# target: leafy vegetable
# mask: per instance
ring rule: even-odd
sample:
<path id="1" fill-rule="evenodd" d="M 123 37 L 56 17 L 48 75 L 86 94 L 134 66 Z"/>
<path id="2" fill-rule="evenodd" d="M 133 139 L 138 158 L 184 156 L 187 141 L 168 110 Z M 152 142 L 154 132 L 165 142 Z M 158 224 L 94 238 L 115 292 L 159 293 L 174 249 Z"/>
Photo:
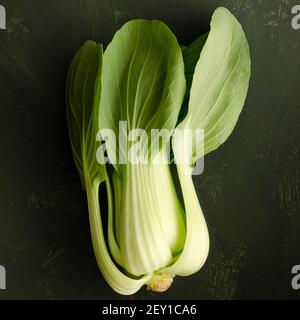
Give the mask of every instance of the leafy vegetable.
<path id="1" fill-rule="evenodd" d="M 196 272 L 204 265 L 209 249 L 209 238 L 206 224 L 191 177 L 191 171 L 197 160 L 215 149 L 227 139 L 236 124 L 246 97 L 250 75 L 250 58 L 248 44 L 241 26 L 231 13 L 225 8 L 218 8 L 212 18 L 210 33 L 201 36 L 188 47 L 180 47 L 175 37 L 168 27 L 160 21 L 134 20 L 127 23 L 118 31 L 102 55 L 102 46 L 88 40 L 76 54 L 71 64 L 67 84 L 67 110 L 70 138 L 74 159 L 87 195 L 92 238 L 95 254 L 102 274 L 112 288 L 122 294 L 132 294 L 146 284 L 150 290 L 164 291 L 169 288 L 175 275 L 187 276 Z M 171 142 L 181 188 L 184 205 L 178 200 L 168 162 Z M 176 129 L 190 129 L 194 137 L 202 127 L 205 132 L 204 139 L 198 144 L 183 135 L 178 139 L 172 138 L 172 130 Z M 99 187 L 104 182 L 106 187 L 108 202 L 107 225 L 103 224 L 99 201 Z M 104 137 L 103 130 L 115 133 L 119 141 L 116 145 Z M 142 161 L 134 162 L 127 161 L 129 148 Z M 137 129 L 134 139 L 121 139 L 133 129 Z M 104 145 L 112 165 L 98 160 L 105 159 Z M 169 130 L 159 144 L 160 130 Z M 192 154 L 187 153 L 192 145 Z M 120 126 L 126 120 L 126 126 Z"/>

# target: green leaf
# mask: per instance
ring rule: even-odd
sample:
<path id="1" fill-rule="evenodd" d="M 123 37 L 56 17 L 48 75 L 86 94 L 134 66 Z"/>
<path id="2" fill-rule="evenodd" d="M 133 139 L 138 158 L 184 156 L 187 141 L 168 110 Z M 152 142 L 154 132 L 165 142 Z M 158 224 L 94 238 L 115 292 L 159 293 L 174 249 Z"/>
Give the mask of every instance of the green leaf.
<path id="1" fill-rule="evenodd" d="M 178 120 L 178 124 L 186 117 L 188 110 L 188 104 L 190 96 L 190 92 L 192 84 L 194 72 L 202 50 L 208 36 L 208 32 L 199 37 L 195 40 L 187 47 L 182 48 L 183 57 L 185 69 L 186 85 L 187 86 L 185 95 L 179 115 Z"/>
<path id="2" fill-rule="evenodd" d="M 195 146 L 196 139 L 193 139 L 193 157 L 192 162 L 214 150 L 224 143 L 231 133 L 235 126 L 245 101 L 248 89 L 250 76 L 250 56 L 248 44 L 243 30 L 240 24 L 234 16 L 225 8 L 218 8 L 213 15 L 211 23 L 211 29 L 208 38 L 202 51 L 194 73 L 189 104 L 188 114 L 184 121 L 178 126 L 182 128 L 187 127 L 194 130 L 199 129 L 205 129 L 204 152 L 201 145 Z"/>
<path id="3" fill-rule="evenodd" d="M 175 36 L 165 24 L 159 21 L 135 20 L 127 23 L 118 31 L 104 53 L 103 64 L 103 75 L 102 79 L 103 89 L 100 110 L 101 117 L 99 118 L 100 128 L 106 128 L 113 129 L 115 133 L 119 135 L 119 120 L 128 121 L 128 131 L 137 128 L 144 129 L 148 135 L 151 129 L 166 129 L 171 130 L 175 127 L 185 91 L 184 65 L 181 50 Z M 109 158 L 113 158 L 113 151 L 107 145 Z M 150 148 L 150 144 L 143 151 L 145 156 Z M 121 148 L 122 155 L 126 158 L 127 152 Z M 115 164 L 115 168 L 120 174 L 120 167 Z"/>
<path id="4" fill-rule="evenodd" d="M 132 294 L 139 290 L 152 276 L 146 276 L 139 279 L 134 279 L 128 276 L 119 270 L 111 256 L 106 243 L 104 235 L 99 200 L 99 186 L 105 179 L 108 192 L 108 237 L 111 253 L 119 264 L 121 262 L 120 253 L 114 235 L 111 231 L 113 222 L 113 213 L 112 194 L 108 177 L 106 175 L 106 169 L 104 165 L 99 165 L 96 158 L 96 137 L 98 130 L 98 114 L 101 92 L 102 47 L 103 46 L 88 40 L 84 45 L 76 54 L 70 66 L 67 85 L 67 112 L 70 138 L 72 146 L 73 156 L 87 194 L 90 224 L 93 245 L 96 258 L 100 269 L 105 279 L 114 290 L 125 295 Z"/>
<path id="5" fill-rule="evenodd" d="M 69 132 L 74 160 L 80 175 L 83 187 L 85 184 L 85 178 L 88 177 L 92 181 L 98 174 L 102 175 L 103 181 L 105 176 L 105 168 L 97 163 L 96 156 L 97 145 L 96 140 L 96 136 L 98 129 L 98 107 L 100 103 L 101 89 L 102 51 L 102 45 L 88 40 L 78 51 L 71 63 L 68 76 L 67 85 L 67 115 L 69 128 Z"/>
<path id="6" fill-rule="evenodd" d="M 199 129 L 205 129 L 204 152 L 206 154 L 214 150 L 228 138 L 237 121 L 246 97 L 250 75 L 250 58 L 248 44 L 241 26 L 231 13 L 226 8 L 218 8 L 212 18 L 210 33 L 201 54 L 194 73 L 187 117 L 178 127 L 182 129 L 187 128 L 194 130 Z M 183 276 L 193 274 L 201 268 L 206 260 L 209 249 L 209 235 L 203 214 L 193 184 L 189 164 L 177 164 L 177 169 L 183 195 L 186 214 L 186 241 L 182 252 L 175 263 L 161 272 L 172 273 Z M 180 160 L 188 153 L 189 143 L 183 138 L 179 140 L 173 140 L 173 149 L 176 161 Z M 193 146 L 194 155 L 192 163 L 203 155 L 201 146 Z"/>

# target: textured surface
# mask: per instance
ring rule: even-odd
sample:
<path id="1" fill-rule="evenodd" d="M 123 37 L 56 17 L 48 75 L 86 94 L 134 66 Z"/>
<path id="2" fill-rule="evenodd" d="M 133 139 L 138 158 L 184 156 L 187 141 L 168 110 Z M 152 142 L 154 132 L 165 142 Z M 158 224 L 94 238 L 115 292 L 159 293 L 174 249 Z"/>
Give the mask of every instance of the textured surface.
<path id="1" fill-rule="evenodd" d="M 291 270 L 293 265 L 300 264 L 300 149 L 299 138 L 300 103 L 299 97 L 300 75 L 300 32 L 291 28 L 291 8 L 298 1 L 264 0 L 229 0 L 225 1 L 173 0 L 158 1 L 120 0 L 1 0 L 7 11 L 7 30 L 0 32 L 0 265 L 5 265 L 7 272 L 7 291 L 0 291 L 0 299 L 13 298 L 57 299 L 64 298 L 121 298 L 107 286 L 100 274 L 93 255 L 90 237 L 86 202 L 73 161 L 67 134 L 64 98 L 64 90 L 67 70 L 70 59 L 84 40 L 91 39 L 108 43 L 117 29 L 126 21 L 133 18 L 157 18 L 167 23 L 182 42 L 187 44 L 201 33 L 207 31 L 212 11 L 219 5 L 227 6 L 242 23 L 249 41 L 252 55 L 253 73 L 248 99 L 238 125 L 227 143 L 206 158 L 204 175 L 195 178 L 195 184 L 209 227 L 211 239 L 211 251 L 205 267 L 197 274 L 188 278 L 176 278 L 171 289 L 160 296 L 143 290 L 128 299 L 164 298 L 225 299 L 270 298 L 300 298 L 300 293 L 291 289 Z"/>

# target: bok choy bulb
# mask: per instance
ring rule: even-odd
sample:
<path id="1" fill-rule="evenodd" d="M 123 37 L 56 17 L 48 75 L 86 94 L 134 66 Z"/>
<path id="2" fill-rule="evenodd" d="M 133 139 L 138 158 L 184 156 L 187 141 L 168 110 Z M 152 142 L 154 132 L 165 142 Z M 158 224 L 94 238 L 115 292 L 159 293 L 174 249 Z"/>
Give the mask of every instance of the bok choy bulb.
<path id="1" fill-rule="evenodd" d="M 102 45 L 87 41 L 74 57 L 70 67 L 67 86 L 67 112 L 70 138 L 74 159 L 87 195 L 92 239 L 95 255 L 100 269 L 107 282 L 116 292 L 126 295 L 133 294 L 146 284 L 150 290 L 161 292 L 169 289 L 175 276 L 188 276 L 198 271 L 206 261 L 209 250 L 209 239 L 207 227 L 193 183 L 191 172 L 197 160 L 214 150 L 224 143 L 234 128 L 245 101 L 250 75 L 250 58 L 247 40 L 240 24 L 226 8 L 218 8 L 213 15 L 209 34 L 203 35 L 188 47 L 180 47 L 175 36 L 165 24 L 159 21 L 135 20 L 126 23 L 115 35 L 103 54 Z M 105 146 L 109 160 L 118 159 L 110 164 L 101 164 L 95 155 L 104 156 L 96 138 L 101 130 L 112 130 L 117 138 L 122 134 L 126 135 L 134 129 L 142 130 L 150 138 L 150 143 L 140 137 L 138 153 L 140 158 L 145 160 L 134 163 L 128 159 L 128 151 L 133 144 L 131 140 L 114 145 L 106 141 Z M 194 139 L 197 129 L 204 129 L 204 138 L 199 144 L 191 143 L 184 135 L 175 140 L 171 134 L 174 129 L 189 129 Z M 184 203 L 179 202 L 168 162 L 170 145 L 173 153 Z M 102 183 L 106 186 L 108 207 L 107 213 L 100 210 L 99 187 Z M 154 154 L 152 147 L 159 137 L 160 129 L 169 132 Z M 120 122 L 127 122 L 124 130 L 119 126 Z M 189 156 L 190 146 L 193 151 Z M 160 161 L 152 161 L 156 157 Z"/>

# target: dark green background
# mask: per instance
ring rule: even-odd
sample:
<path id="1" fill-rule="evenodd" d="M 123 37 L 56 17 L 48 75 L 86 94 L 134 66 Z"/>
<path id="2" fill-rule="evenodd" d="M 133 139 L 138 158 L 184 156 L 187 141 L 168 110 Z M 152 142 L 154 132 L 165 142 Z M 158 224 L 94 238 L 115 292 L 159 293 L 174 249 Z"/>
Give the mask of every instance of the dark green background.
<path id="1" fill-rule="evenodd" d="M 181 42 L 187 44 L 209 28 L 209 22 L 214 9 L 222 5 L 230 9 L 242 23 L 249 41 L 252 55 L 252 77 L 248 99 L 236 129 L 226 144 L 206 158 L 204 175 L 195 178 L 195 185 L 210 229 L 211 248 L 208 260 L 204 268 L 194 276 L 176 279 L 171 289 L 166 293 L 159 295 L 142 290 L 128 299 L 165 298 L 195 299 L 300 298 L 300 292 L 291 289 L 291 267 L 300 263 L 300 214 L 299 210 L 300 174 L 299 116 L 300 100 L 300 32 L 291 28 L 291 9 L 298 1 L 242 0 L 215 1 L 195 0 L 158 1 L 76 0 L 0 0 L 7 10 L 8 29 L 0 32 L 0 262 L 7 270 L 7 291 L 0 291 L 0 299 L 15 298 L 53 299 L 70 298 L 82 299 L 125 298 L 114 293 L 103 280 L 93 255 L 89 229 L 86 201 L 73 162 L 67 134 L 64 99 L 65 80 L 69 61 L 84 40 L 93 39 L 108 44 L 117 29 L 127 20 L 135 18 L 154 18 L 166 21 Z"/>

